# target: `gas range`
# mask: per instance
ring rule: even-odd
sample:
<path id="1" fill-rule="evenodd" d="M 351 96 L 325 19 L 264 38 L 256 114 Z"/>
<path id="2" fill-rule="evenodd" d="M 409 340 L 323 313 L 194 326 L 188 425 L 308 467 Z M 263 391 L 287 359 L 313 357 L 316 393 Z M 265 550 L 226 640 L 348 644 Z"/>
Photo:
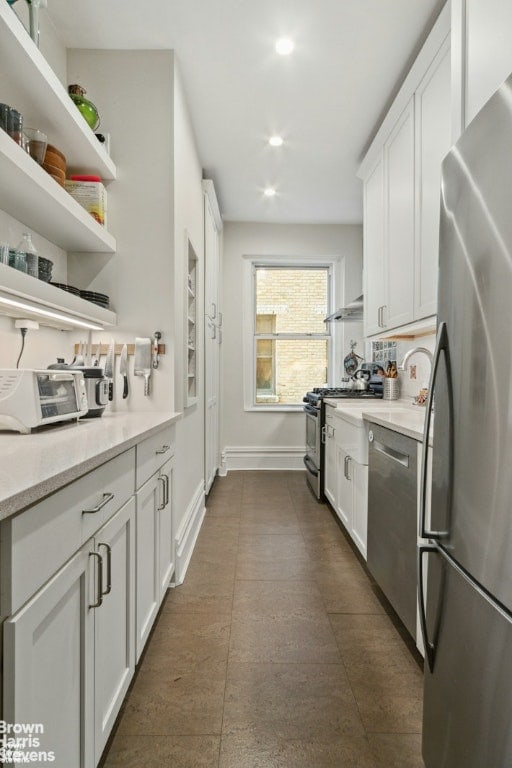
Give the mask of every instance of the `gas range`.
<path id="1" fill-rule="evenodd" d="M 307 392 L 302 401 L 314 407 L 319 407 L 324 398 L 349 399 L 378 399 L 382 398 L 382 392 L 377 392 L 372 389 L 364 390 L 356 390 L 344 388 L 339 388 L 319 387 Z"/>
<path id="2" fill-rule="evenodd" d="M 325 454 L 323 437 L 326 420 L 325 411 L 326 407 L 324 400 L 330 398 L 349 400 L 374 400 L 382 398 L 382 392 L 376 392 L 370 386 L 368 390 L 356 390 L 340 387 L 323 387 L 315 388 L 303 397 L 304 409 L 306 416 L 306 453 L 304 457 L 304 462 L 307 472 L 307 479 L 318 499 L 323 499 L 323 490 L 325 467 Z"/>

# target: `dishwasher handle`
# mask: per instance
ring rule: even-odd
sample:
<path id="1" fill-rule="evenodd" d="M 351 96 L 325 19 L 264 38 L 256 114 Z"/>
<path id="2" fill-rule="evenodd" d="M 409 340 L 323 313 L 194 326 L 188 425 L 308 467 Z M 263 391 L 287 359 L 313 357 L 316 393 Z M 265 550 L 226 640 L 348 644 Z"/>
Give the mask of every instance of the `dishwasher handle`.
<path id="1" fill-rule="evenodd" d="M 409 469 L 409 454 L 404 453 L 393 448 L 373 438 L 372 441 L 373 449 L 388 457 L 397 462 L 403 466 Z"/>

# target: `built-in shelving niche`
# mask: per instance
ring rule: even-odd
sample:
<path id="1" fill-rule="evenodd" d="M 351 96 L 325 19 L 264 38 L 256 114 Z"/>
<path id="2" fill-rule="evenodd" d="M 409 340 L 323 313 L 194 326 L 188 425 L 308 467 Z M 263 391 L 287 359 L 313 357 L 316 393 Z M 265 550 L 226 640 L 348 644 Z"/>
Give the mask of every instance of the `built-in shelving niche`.
<path id="1" fill-rule="evenodd" d="M 186 342 L 185 346 L 187 351 L 185 393 L 186 391 L 186 408 L 192 405 L 197 401 L 198 387 L 198 353 L 197 344 L 198 340 L 197 325 L 197 303 L 199 294 L 198 277 L 198 257 L 187 234 L 186 241 L 187 275 L 186 298 Z"/>

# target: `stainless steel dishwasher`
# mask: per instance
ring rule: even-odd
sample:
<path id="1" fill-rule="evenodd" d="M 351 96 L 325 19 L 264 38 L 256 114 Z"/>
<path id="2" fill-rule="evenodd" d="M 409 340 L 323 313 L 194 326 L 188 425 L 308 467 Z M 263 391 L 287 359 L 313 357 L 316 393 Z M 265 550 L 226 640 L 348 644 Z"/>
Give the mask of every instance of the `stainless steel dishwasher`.
<path id="1" fill-rule="evenodd" d="M 416 639 L 417 571 L 416 559 L 417 543 L 417 442 L 413 439 L 375 424 L 370 424 L 369 437 L 368 533 L 367 548 L 367 564 L 371 573 L 412 636 Z"/>

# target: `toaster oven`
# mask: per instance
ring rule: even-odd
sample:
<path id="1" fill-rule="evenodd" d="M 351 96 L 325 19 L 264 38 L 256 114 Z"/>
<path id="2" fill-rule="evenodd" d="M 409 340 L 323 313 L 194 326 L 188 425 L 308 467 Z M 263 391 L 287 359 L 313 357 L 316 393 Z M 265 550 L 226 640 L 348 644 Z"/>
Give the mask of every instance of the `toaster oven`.
<path id="1" fill-rule="evenodd" d="M 11 430 L 26 434 L 35 428 L 66 420 L 76 420 L 87 413 L 88 405 L 85 381 L 82 371 L 77 371 L 18 369 L 0 369 L 0 430 Z"/>

